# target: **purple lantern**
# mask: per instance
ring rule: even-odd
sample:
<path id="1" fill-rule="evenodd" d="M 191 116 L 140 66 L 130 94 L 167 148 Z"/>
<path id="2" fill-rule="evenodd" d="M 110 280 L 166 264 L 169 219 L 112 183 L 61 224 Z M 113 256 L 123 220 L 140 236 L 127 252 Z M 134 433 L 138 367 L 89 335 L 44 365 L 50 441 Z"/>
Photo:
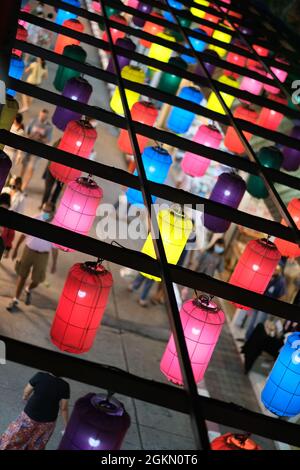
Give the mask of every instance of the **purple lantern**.
<path id="1" fill-rule="evenodd" d="M 239 175 L 233 172 L 224 172 L 219 176 L 210 196 L 209 200 L 215 201 L 234 208 L 238 207 L 246 190 L 246 183 Z M 204 226 L 213 232 L 218 233 L 223 233 L 229 229 L 230 221 L 214 216 L 208 214 L 204 212 Z"/>
<path id="2" fill-rule="evenodd" d="M 115 45 L 131 51 L 135 50 L 136 46 L 131 39 L 124 37 L 126 38 L 118 38 L 116 41 Z M 121 55 L 117 55 L 118 62 L 120 69 L 121 70 L 130 63 L 130 59 L 127 57 Z M 106 70 L 111 73 L 115 73 L 115 71 L 112 58 L 110 58 L 108 65 Z"/>
<path id="3" fill-rule="evenodd" d="M 281 167 L 288 171 L 294 171 L 298 169 L 300 165 L 300 151 L 296 149 L 294 149 L 290 147 L 286 147 L 283 149 L 283 153 L 284 159 Z M 290 135 L 290 137 L 300 140 L 300 126 L 295 126 L 292 131 Z"/>
<path id="4" fill-rule="evenodd" d="M 1 192 L 5 184 L 7 178 L 9 174 L 11 167 L 12 167 L 12 163 L 10 159 L 6 153 L 2 151 L 0 151 L 0 192 Z"/>
<path id="5" fill-rule="evenodd" d="M 87 104 L 93 90 L 92 86 L 90 85 L 88 81 L 81 77 L 76 77 L 68 80 L 64 88 L 62 95 L 63 96 L 82 103 Z M 55 126 L 60 130 L 64 131 L 68 123 L 73 120 L 80 120 L 82 116 L 82 113 L 75 112 L 69 109 L 59 106 L 57 106 L 54 113 L 52 117 L 52 121 Z"/>
<path id="6" fill-rule="evenodd" d="M 204 64 L 210 75 L 212 75 L 214 72 L 216 68 L 216 65 L 213 64 L 205 61 L 204 60 Z M 195 70 L 195 74 L 201 77 L 206 77 L 200 65 L 197 65 L 197 66 Z M 213 50 L 206 50 L 205 53 L 213 57 L 218 58 L 219 58 L 219 56 L 217 52 Z"/>
<path id="7" fill-rule="evenodd" d="M 152 10 L 152 6 L 141 2 L 139 2 L 137 9 L 137 10 L 146 14 L 150 14 Z M 145 19 L 138 17 L 133 17 L 133 21 L 134 25 L 142 28 L 145 25 L 146 19 Z"/>
<path id="8" fill-rule="evenodd" d="M 75 405 L 63 437 L 57 450 L 94 450 L 98 451 L 111 450 L 119 450 L 129 427 L 131 422 L 130 417 L 124 408 L 123 404 L 116 399 L 102 394 L 90 393 L 76 401 Z"/>

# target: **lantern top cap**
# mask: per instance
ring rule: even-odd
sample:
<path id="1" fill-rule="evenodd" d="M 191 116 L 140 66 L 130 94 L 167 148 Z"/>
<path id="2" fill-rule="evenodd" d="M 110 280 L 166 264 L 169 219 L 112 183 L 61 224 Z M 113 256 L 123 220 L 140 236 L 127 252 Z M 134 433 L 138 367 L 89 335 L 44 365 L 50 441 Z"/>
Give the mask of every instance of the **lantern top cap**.
<path id="1" fill-rule="evenodd" d="M 115 398 L 111 396 L 113 395 L 107 396 L 103 394 L 94 394 L 91 398 L 91 403 L 94 408 L 101 412 L 103 412 L 110 415 L 121 416 L 124 414 L 124 408 L 121 402 L 120 402 Z"/>
<path id="2" fill-rule="evenodd" d="M 98 186 L 96 182 L 90 177 L 82 177 L 82 176 L 78 178 L 77 177 L 76 182 L 84 186 L 92 188 L 97 188 Z"/>
<path id="3" fill-rule="evenodd" d="M 204 294 L 200 294 L 202 295 L 196 297 L 193 301 L 193 304 L 198 307 L 203 308 L 201 309 L 207 310 L 211 312 L 218 312 L 219 310 L 218 305 L 211 301 L 213 297 L 209 295 Z"/>
<path id="4" fill-rule="evenodd" d="M 96 262 L 88 261 L 81 264 L 81 269 L 82 269 L 90 273 L 98 276 L 98 275 L 102 275 L 107 273 L 107 271 L 103 265 L 102 266 L 102 261 L 104 260 L 100 261 L 99 260 Z"/>
<path id="5" fill-rule="evenodd" d="M 257 242 L 262 245 L 271 249 L 277 250 L 277 248 L 275 244 L 268 238 L 260 238 L 262 239 L 258 239 Z"/>

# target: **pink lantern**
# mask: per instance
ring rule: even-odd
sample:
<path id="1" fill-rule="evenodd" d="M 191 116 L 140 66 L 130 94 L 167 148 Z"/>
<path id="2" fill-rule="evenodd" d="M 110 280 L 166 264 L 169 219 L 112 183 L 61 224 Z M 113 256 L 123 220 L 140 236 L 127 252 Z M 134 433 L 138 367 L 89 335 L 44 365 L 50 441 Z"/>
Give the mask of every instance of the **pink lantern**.
<path id="1" fill-rule="evenodd" d="M 261 110 L 257 123 L 258 126 L 264 127 L 270 130 L 276 131 L 281 123 L 283 119 L 284 115 L 277 111 L 269 108 L 263 107 Z M 282 96 L 270 94 L 267 98 L 281 104 L 287 105 L 287 99 Z"/>
<path id="2" fill-rule="evenodd" d="M 185 302 L 180 311 L 180 316 L 189 355 L 196 383 L 199 383 L 203 378 L 222 329 L 225 319 L 225 315 L 214 302 L 211 301 L 208 296 L 203 295 L 196 299 L 192 299 Z M 170 338 L 160 364 L 160 370 L 166 376 L 169 381 L 179 385 L 183 385 L 183 381 L 173 334 Z"/>
<path id="3" fill-rule="evenodd" d="M 67 186 L 54 217 L 53 224 L 83 235 L 87 235 L 93 224 L 96 214 L 98 206 L 103 196 L 103 191 L 91 178 L 81 177 L 75 181 L 71 181 Z M 55 245 L 56 247 L 65 251 L 75 251 L 71 249 L 60 245 Z"/>
<path id="4" fill-rule="evenodd" d="M 127 6 L 135 9 L 138 7 L 139 1 L 140 0 L 127 0 Z"/>
<path id="5" fill-rule="evenodd" d="M 101 12 L 101 6 L 99 1 L 92 1 L 92 7 L 94 11 L 95 12 L 100 14 Z"/>
<path id="6" fill-rule="evenodd" d="M 190 152 L 186 152 L 182 160 L 181 165 L 182 169 L 184 173 L 190 176 L 197 177 L 203 176 L 206 172 L 208 168 L 211 160 L 200 155 Z M 198 130 L 193 139 L 194 142 L 207 146 L 211 148 L 218 149 L 220 146 L 222 140 L 222 136 L 215 126 L 211 125 L 201 125 Z"/>
<path id="7" fill-rule="evenodd" d="M 255 95 L 260 95 L 263 89 L 263 83 L 256 79 L 254 79 L 250 77 L 245 76 L 242 80 L 240 86 L 240 90 L 244 90 Z M 251 71 L 256 72 L 262 75 L 265 74 L 263 70 L 252 66 L 247 68 Z M 241 100 L 244 101 L 246 100 Z"/>
<path id="8" fill-rule="evenodd" d="M 279 81 L 283 83 L 286 79 L 288 75 L 288 72 L 285 71 L 276 67 L 270 67 L 270 68 Z M 268 93 L 275 94 L 275 95 L 279 93 L 280 93 L 280 89 L 274 86 L 266 84 L 264 84 L 264 88 Z M 268 73 L 266 76 L 267 76 L 267 78 L 273 79 L 272 75 Z M 286 63 L 282 60 L 279 60 L 279 62 Z"/>

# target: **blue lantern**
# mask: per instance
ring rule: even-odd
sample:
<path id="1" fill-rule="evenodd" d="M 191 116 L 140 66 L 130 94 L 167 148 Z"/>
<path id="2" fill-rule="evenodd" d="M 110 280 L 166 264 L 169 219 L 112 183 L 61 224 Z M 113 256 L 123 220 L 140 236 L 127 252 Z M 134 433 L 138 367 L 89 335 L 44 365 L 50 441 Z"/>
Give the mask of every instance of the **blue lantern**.
<path id="1" fill-rule="evenodd" d="M 56 24 L 61 25 L 65 22 L 64 21 L 71 19 L 77 19 L 78 15 L 75 14 L 59 8 L 56 17 L 56 21 L 55 19 Z M 62 0 L 63 2 L 71 5 L 75 7 L 81 7 L 80 1 L 78 0 Z"/>
<path id="2" fill-rule="evenodd" d="M 261 397 L 262 401 L 267 409 L 278 416 L 282 416 L 289 417 L 294 416 L 300 413 L 300 333 L 296 332 L 288 336 L 285 344 L 282 348 L 264 387 Z"/>
<path id="3" fill-rule="evenodd" d="M 153 182 L 160 183 L 164 183 L 168 173 L 172 160 L 171 156 L 164 148 L 157 146 L 155 147 L 146 147 L 142 155 L 142 159 L 146 174 L 148 180 Z M 129 204 L 139 205 L 143 206 L 144 204 L 142 195 L 141 191 L 131 188 L 127 189 L 127 199 Z M 157 197 L 152 197 L 152 202 L 154 203 Z M 135 170 L 134 175 L 137 175 L 137 170 Z"/>
<path id="4" fill-rule="evenodd" d="M 206 47 L 207 43 L 204 41 L 200 39 L 190 36 L 189 35 L 189 39 L 192 45 L 196 52 L 203 52 Z M 194 57 L 183 54 L 181 57 L 183 60 L 189 64 L 194 64 L 198 61 Z M 192 30 L 195 32 L 200 33 L 205 36 L 207 36 L 206 32 L 199 28 L 196 28 Z M 190 49 L 188 45 L 184 46 L 188 49 Z"/>
<path id="5" fill-rule="evenodd" d="M 22 59 L 17 57 L 18 56 L 12 56 L 10 63 L 9 70 L 9 76 L 16 79 L 21 79 L 24 71 L 24 63 Z M 6 93 L 13 97 L 16 95 L 16 91 L 7 88 Z"/>
<path id="6" fill-rule="evenodd" d="M 178 10 L 182 10 L 184 7 L 184 5 L 180 2 L 176 0 L 167 0 L 167 2 L 169 5 L 171 7 Z M 175 23 L 175 21 L 173 17 L 173 14 L 167 11 L 162 11 L 162 13 L 165 19 L 170 22 Z"/>
<path id="7" fill-rule="evenodd" d="M 178 134 L 182 134 L 187 132 L 195 116 L 195 113 L 178 107 L 173 107 L 168 117 L 166 125 L 168 129 Z M 203 98 L 203 94 L 197 89 L 193 87 L 183 87 L 180 92 L 178 96 L 181 98 L 197 104 L 200 104 Z"/>

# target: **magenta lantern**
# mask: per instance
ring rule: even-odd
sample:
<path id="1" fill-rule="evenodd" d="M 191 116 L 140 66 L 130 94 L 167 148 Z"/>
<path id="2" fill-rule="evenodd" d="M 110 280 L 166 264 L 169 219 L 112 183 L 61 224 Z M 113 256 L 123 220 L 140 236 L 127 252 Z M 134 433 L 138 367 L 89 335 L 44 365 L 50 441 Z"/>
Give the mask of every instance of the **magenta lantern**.
<path id="1" fill-rule="evenodd" d="M 255 95 L 260 95 L 263 89 L 263 83 L 256 79 L 254 79 L 250 77 L 244 76 L 240 84 L 240 90 L 242 90 L 246 91 Z M 263 70 L 262 69 L 252 66 L 247 68 L 251 71 L 256 72 L 262 75 L 265 75 Z"/>
<path id="2" fill-rule="evenodd" d="M 209 200 L 211 200 L 236 209 L 240 203 L 246 190 L 246 183 L 237 173 L 231 172 L 224 172 L 219 176 L 217 181 L 212 190 Z M 216 233 L 223 233 L 229 229 L 230 221 L 224 219 L 204 212 L 204 226 L 208 229 Z"/>
<path id="3" fill-rule="evenodd" d="M 126 411 L 123 404 L 113 397 L 107 397 L 102 394 L 90 393 L 76 401 L 66 429 L 58 449 L 59 450 L 105 451 L 120 450 L 121 446 L 131 422 L 130 417 Z"/>
<path id="4" fill-rule="evenodd" d="M 81 177 L 75 181 L 71 181 L 67 186 L 54 217 L 53 224 L 83 235 L 87 235 L 93 224 L 98 206 L 103 196 L 103 191 L 91 178 Z M 56 247 L 61 249 L 64 251 L 75 251 L 60 245 L 56 245 Z"/>
<path id="5" fill-rule="evenodd" d="M 225 315 L 214 302 L 211 301 L 209 297 L 204 295 L 196 299 L 186 301 L 183 305 L 180 311 L 180 317 L 183 329 L 187 347 L 196 383 L 199 383 L 203 378 L 222 329 L 225 319 Z M 183 385 L 183 381 L 175 343 L 174 339 L 172 334 L 168 343 L 160 364 L 161 372 L 166 376 L 169 381 L 179 385 Z"/>
<path id="6" fill-rule="evenodd" d="M 248 243 L 237 264 L 233 272 L 229 281 L 230 284 L 261 294 L 264 293 L 270 281 L 276 267 L 281 258 L 281 255 L 274 243 L 266 239 L 260 239 L 258 240 L 252 240 Z M 236 307 L 246 310 L 250 309 L 249 307 L 233 302 Z"/>
<path id="7" fill-rule="evenodd" d="M 208 168 L 211 160 L 200 155 L 190 152 L 186 152 L 182 160 L 181 165 L 182 169 L 184 173 L 190 176 L 197 177 L 203 176 L 206 172 Z M 195 135 L 193 141 L 199 144 L 201 144 L 214 149 L 218 149 L 220 146 L 222 140 L 222 136 L 215 126 L 211 125 L 201 125 Z"/>
<path id="8" fill-rule="evenodd" d="M 288 75 L 288 72 L 279 68 L 275 67 L 270 67 L 270 68 L 279 81 L 283 83 L 286 79 Z M 277 94 L 280 93 L 280 89 L 277 87 L 271 85 L 265 84 L 264 83 L 264 88 L 266 92 L 273 94 Z M 266 74 L 267 78 L 273 79 L 272 75 L 268 73 Z M 284 63 L 286 63 L 282 60 L 279 60 L 279 62 Z"/>

